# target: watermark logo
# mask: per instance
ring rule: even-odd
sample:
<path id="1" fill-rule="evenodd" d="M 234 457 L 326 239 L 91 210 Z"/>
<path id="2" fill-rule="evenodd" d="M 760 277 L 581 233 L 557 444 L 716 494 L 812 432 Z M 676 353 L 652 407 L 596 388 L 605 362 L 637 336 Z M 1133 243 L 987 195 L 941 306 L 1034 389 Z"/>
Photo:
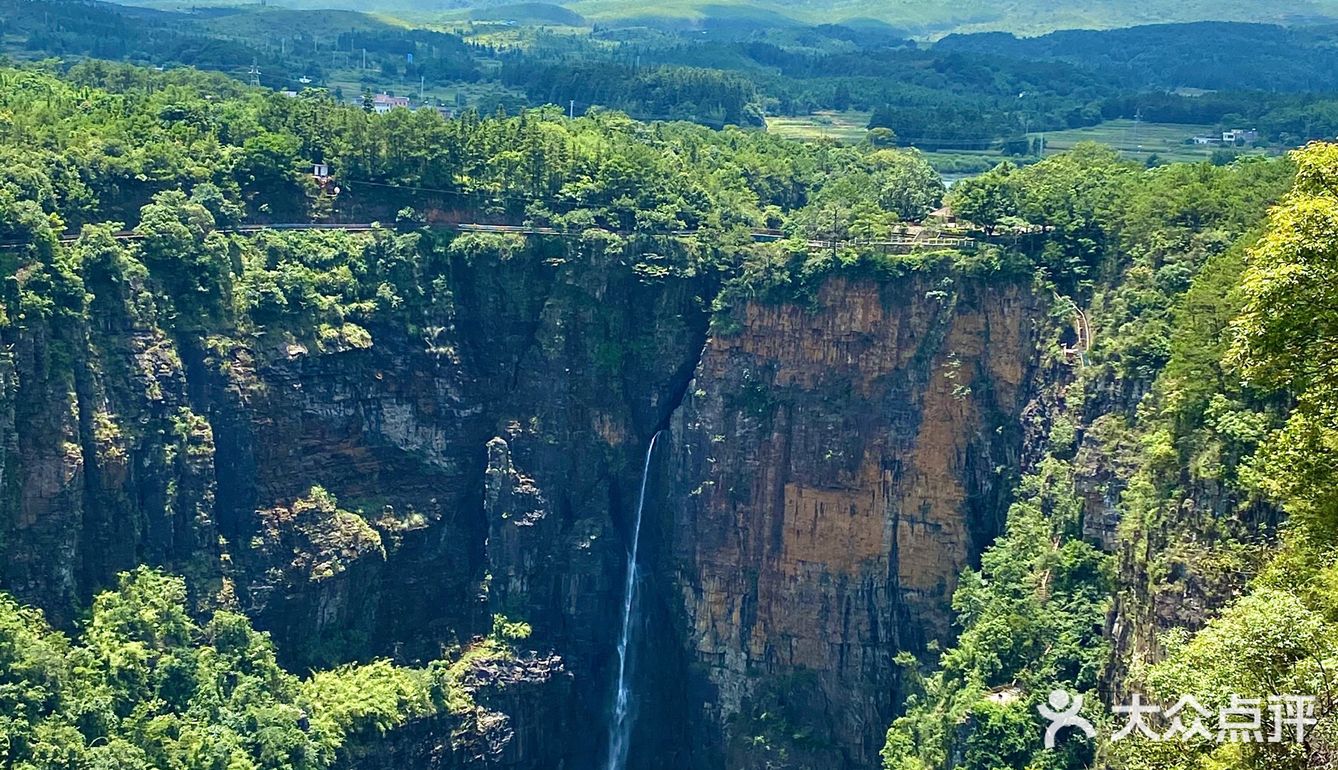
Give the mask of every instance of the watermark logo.
<path id="1" fill-rule="evenodd" d="M 1123 726 L 1109 736 L 1109 741 L 1116 742 L 1132 737 L 1158 742 L 1168 741 L 1234 743 L 1303 743 L 1311 727 L 1317 724 L 1314 696 L 1277 695 L 1266 698 L 1246 698 L 1231 694 L 1228 704 L 1215 710 L 1207 708 L 1196 697 L 1184 695 L 1168 706 L 1144 702 L 1140 694 L 1133 694 L 1129 703 L 1112 706 L 1112 712 L 1124 719 Z M 1067 729 L 1078 729 L 1089 739 L 1096 739 L 1098 731 L 1092 723 L 1079 715 L 1083 705 L 1083 696 L 1056 689 L 1049 694 L 1048 702 L 1037 705 L 1039 714 L 1048 721 L 1044 743 L 1046 749 L 1054 749 L 1059 733 Z"/>
<path id="2" fill-rule="evenodd" d="M 1049 707 L 1045 704 L 1038 705 L 1038 710 L 1042 716 L 1051 721 L 1044 738 L 1045 749 L 1053 749 L 1059 732 L 1068 728 L 1080 729 L 1088 739 L 1096 738 L 1097 731 L 1091 722 L 1078 715 L 1085 701 L 1081 694 L 1072 694 L 1063 690 L 1054 690 L 1049 694 L 1048 701 Z"/>

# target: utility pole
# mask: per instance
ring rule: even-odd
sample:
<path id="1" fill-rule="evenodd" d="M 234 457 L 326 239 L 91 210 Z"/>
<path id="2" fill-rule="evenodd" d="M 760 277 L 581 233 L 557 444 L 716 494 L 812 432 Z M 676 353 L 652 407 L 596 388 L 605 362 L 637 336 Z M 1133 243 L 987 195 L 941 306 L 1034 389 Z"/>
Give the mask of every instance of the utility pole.
<path id="1" fill-rule="evenodd" d="M 425 89 L 425 76 L 420 75 L 420 103 L 424 103 L 425 99 L 424 97 Z"/>
<path id="2" fill-rule="evenodd" d="M 569 101 L 569 119 L 574 119 L 574 105 L 575 101 L 573 99 Z"/>

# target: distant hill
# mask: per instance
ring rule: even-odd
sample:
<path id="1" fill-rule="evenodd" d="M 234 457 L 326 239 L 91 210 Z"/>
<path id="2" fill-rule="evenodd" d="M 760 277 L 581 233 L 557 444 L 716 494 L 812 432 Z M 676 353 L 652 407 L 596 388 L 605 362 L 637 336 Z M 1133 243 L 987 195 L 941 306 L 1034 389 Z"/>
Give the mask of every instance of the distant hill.
<path id="1" fill-rule="evenodd" d="M 622 18 L 657 16 L 708 21 L 717 16 L 737 16 L 746 12 L 773 13 L 807 23 L 822 23 L 858 19 L 876 20 L 924 36 L 937 36 L 945 33 L 995 30 L 1031 34 L 1074 28 L 1105 29 L 1155 23 L 1219 20 L 1279 23 L 1307 23 L 1338 18 L 1338 0 L 1281 0 L 1272 3 L 1249 0 L 1031 0 L 1022 3 L 1011 0 L 760 0 L 743 3 L 722 3 L 718 0 L 666 0 L 649 6 L 632 0 L 574 0 L 564 4 L 590 19 L 606 21 Z"/>
<path id="2" fill-rule="evenodd" d="M 1338 31 L 1333 26 L 1293 28 L 1272 25 L 1212 22 L 1187 24 L 1151 25 L 1102 31 L 1068 30 L 1032 37 L 1019 37 L 1006 33 L 951 34 L 937 41 L 933 50 L 940 53 L 966 53 L 1033 61 L 1052 60 L 1069 62 L 1091 68 L 1135 88 L 1188 86 L 1214 90 L 1302 91 L 1338 91 Z"/>
<path id="3" fill-rule="evenodd" d="M 582 20 L 599 24 L 715 28 L 771 27 L 787 24 L 817 24 L 858 20 L 889 25 L 921 37 L 937 37 L 954 32 L 1006 31 L 1024 34 L 1039 34 L 1061 29 L 1106 29 L 1146 24 L 1213 20 L 1297 24 L 1338 20 L 1338 0 L 1027 0 L 790 0 L 663 0 L 651 4 L 638 0 L 568 0 L 556 3 L 522 2 L 511 0 L 269 0 L 269 4 L 297 8 L 336 8 L 409 15 L 468 17 L 483 9 L 487 18 L 513 18 L 518 23 L 573 24 Z M 135 0 L 129 4 L 168 8 L 240 4 L 235 0 Z M 577 15 L 566 15 L 550 5 L 560 5 Z"/>
<path id="4" fill-rule="evenodd" d="M 469 11 L 468 16 L 471 20 L 511 22 L 528 25 L 571 26 L 583 26 L 588 23 L 581 15 L 559 5 L 541 2 L 522 2 L 511 4 L 479 7 Z"/>

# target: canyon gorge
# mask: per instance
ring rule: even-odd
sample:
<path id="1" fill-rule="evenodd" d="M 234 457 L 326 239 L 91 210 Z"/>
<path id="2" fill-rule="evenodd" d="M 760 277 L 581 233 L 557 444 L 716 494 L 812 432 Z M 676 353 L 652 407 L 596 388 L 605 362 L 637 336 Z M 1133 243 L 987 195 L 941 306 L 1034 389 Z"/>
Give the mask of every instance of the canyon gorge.
<path id="1" fill-rule="evenodd" d="M 89 270 L 90 311 L 78 328 L 38 327 L 7 335 L 0 373 L 0 530 L 6 587 L 63 626 L 120 571 L 145 562 L 185 576 L 196 606 L 234 605 L 273 637 L 282 662 L 294 671 L 382 657 L 421 662 L 487 631 L 495 614 L 533 625 L 517 662 L 478 674 L 480 699 L 496 706 L 497 723 L 454 728 L 453 742 L 430 724 L 414 723 L 350 754 L 355 766 L 579 768 L 601 764 L 615 678 L 626 572 L 644 460 L 647 482 L 635 628 L 627 672 L 635 687 L 629 768 L 871 767 L 875 764 L 901 691 L 896 653 L 920 654 L 952 637 L 951 597 L 958 576 L 1001 531 L 1014 482 L 1048 425 L 1042 394 L 1072 370 L 1046 351 L 1058 324 L 1026 278 L 972 276 L 946 267 L 885 275 L 846 271 L 820 279 L 805 296 L 734 298 L 722 307 L 720 278 L 708 272 L 646 276 L 627 255 L 665 246 L 633 243 L 616 253 L 600 243 L 469 235 L 472 256 L 449 262 L 450 322 L 429 328 L 389 324 L 318 341 L 292 334 L 188 333 L 167 323 L 148 279 L 111 267 Z M 661 430 L 660 449 L 647 459 L 647 443 Z"/>

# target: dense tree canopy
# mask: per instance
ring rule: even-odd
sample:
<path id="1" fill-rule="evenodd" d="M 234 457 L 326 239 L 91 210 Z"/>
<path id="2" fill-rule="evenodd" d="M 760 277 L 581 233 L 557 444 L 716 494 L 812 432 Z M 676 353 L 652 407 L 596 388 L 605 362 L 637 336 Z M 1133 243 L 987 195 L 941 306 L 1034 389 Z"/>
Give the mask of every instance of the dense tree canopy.
<path id="1" fill-rule="evenodd" d="M 409 28 L 350 11 L 301 11 L 261 6 L 185 11 L 155 11 L 66 0 L 10 0 L 0 4 L 0 51 L 11 50 L 26 58 L 56 57 L 68 61 L 91 57 L 167 67 L 186 66 L 221 72 L 280 90 L 322 86 L 348 104 L 384 91 L 454 110 L 472 106 L 488 114 L 500 106 L 511 112 L 551 104 L 583 113 L 591 107 L 620 110 L 640 119 L 675 119 L 715 126 L 764 126 L 765 115 L 805 115 L 824 110 L 870 113 L 869 127 L 892 129 L 899 144 L 947 152 L 984 149 L 1025 156 L 1033 149 L 1028 133 L 1088 126 L 1113 118 L 1260 128 L 1266 140 L 1294 144 L 1338 131 L 1331 29 L 1221 23 L 1156 25 L 1109 31 L 1067 31 L 1025 40 L 1002 34 L 953 35 L 930 46 L 903 39 L 893 30 L 826 24 L 789 29 L 704 35 L 671 29 L 630 31 L 591 29 L 587 35 L 515 26 L 499 37 L 488 23 L 456 30 L 457 34 Z M 1207 89 L 1213 93 L 1181 93 L 1182 88 Z M 527 14 L 541 10 L 536 4 L 523 4 Z"/>
<path id="2" fill-rule="evenodd" d="M 516 624 L 499 624 L 500 633 L 455 663 L 439 662 L 426 669 L 406 669 L 381 661 L 318 672 L 303 680 L 280 668 L 268 637 L 253 630 L 245 616 L 221 609 L 199 623 L 189 613 L 185 581 L 146 569 L 123 574 L 116 589 L 97 596 L 82 632 L 74 639 L 51 629 L 38 612 L 0 594 L 0 760 L 8 767 L 25 770 L 68 768 L 161 768 L 165 770 L 310 770 L 331 767 L 343 745 L 359 734 L 377 734 L 409 720 L 439 713 L 462 715 L 476 707 L 458 685 L 459 666 L 510 654 L 501 633 L 524 633 Z"/>

